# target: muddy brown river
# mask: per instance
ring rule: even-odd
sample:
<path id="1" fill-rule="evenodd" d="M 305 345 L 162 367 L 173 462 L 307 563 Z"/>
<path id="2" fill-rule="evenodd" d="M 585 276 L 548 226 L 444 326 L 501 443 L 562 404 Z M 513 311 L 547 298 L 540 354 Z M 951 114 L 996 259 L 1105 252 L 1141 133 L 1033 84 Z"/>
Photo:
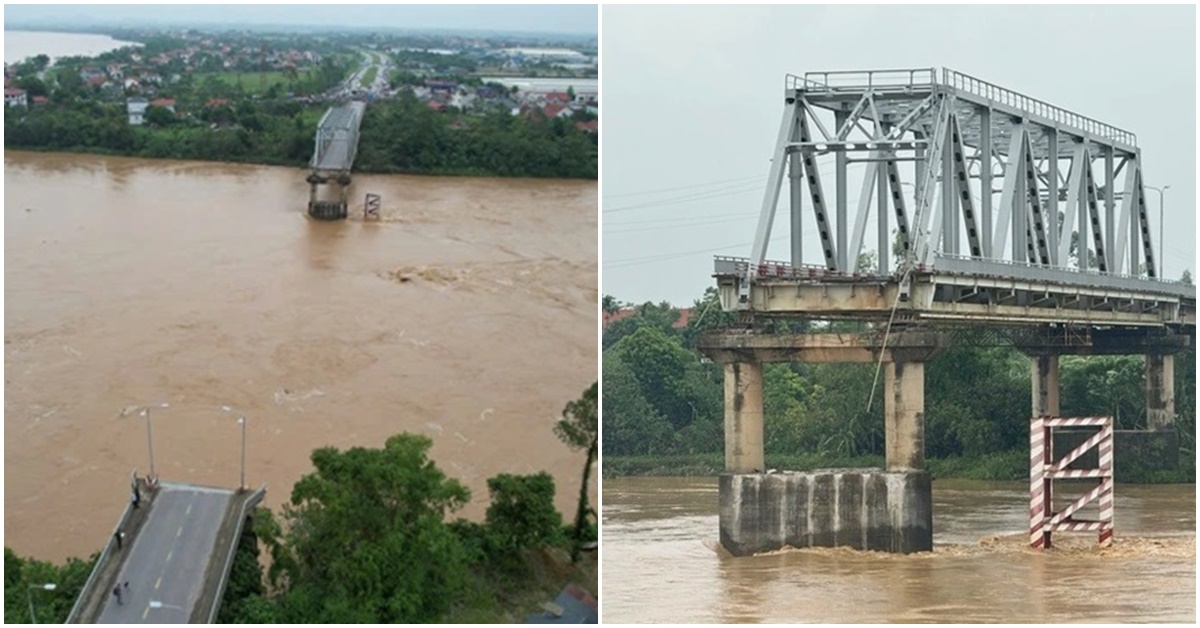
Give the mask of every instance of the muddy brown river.
<path id="1" fill-rule="evenodd" d="M 992 483 L 940 480 L 934 482 L 934 552 L 907 556 L 839 549 L 788 550 L 744 558 L 728 557 L 718 546 L 717 478 L 621 478 L 604 480 L 602 518 L 603 620 L 607 623 L 651 622 L 810 623 L 961 622 L 1013 623 L 1196 622 L 1195 485 L 1117 486 L 1115 493 L 1115 544 L 1101 550 L 1092 534 L 1055 534 L 1056 549 L 1040 553 L 1025 547 L 1028 506 L 1028 488 L 1021 483 Z"/>
<path id="2" fill-rule="evenodd" d="M 130 409 L 140 404 L 170 404 L 152 413 L 155 464 L 162 480 L 235 487 L 239 479 L 240 436 L 236 416 L 220 409 L 227 405 L 248 416 L 246 483 L 268 486 L 268 507 L 288 499 L 293 483 L 312 468 L 308 456 L 315 447 L 381 446 L 387 437 L 405 431 L 430 436 L 435 463 L 471 488 L 473 499 L 460 514 L 481 519 L 487 504 L 486 479 L 499 473 L 552 472 L 560 511 L 573 514 L 584 454 L 569 450 L 551 431 L 564 406 L 597 380 L 597 189 L 596 182 L 356 175 L 351 220 L 326 224 L 305 217 L 308 187 L 300 169 L 5 151 L 5 252 L 5 544 L 24 554 L 55 561 L 99 551 L 126 505 L 130 471 L 149 467 L 146 422 Z M 369 192 L 382 195 L 382 221 L 361 220 L 363 196 Z"/>

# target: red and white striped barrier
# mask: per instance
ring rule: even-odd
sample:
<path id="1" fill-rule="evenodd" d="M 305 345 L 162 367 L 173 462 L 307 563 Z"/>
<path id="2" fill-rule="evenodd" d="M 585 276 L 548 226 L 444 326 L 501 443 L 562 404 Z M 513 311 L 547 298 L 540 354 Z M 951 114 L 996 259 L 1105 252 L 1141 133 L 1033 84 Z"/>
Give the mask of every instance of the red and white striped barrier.
<path id="1" fill-rule="evenodd" d="M 1031 452 L 1030 457 L 1030 543 L 1033 548 L 1043 549 L 1051 547 L 1051 533 L 1057 531 L 1099 531 L 1098 539 L 1101 546 L 1111 546 L 1113 533 L 1113 417 L 1076 417 L 1068 418 L 1041 416 L 1032 418 L 1030 437 Z M 1096 478 L 1100 484 L 1079 497 L 1061 511 L 1053 513 L 1053 479 Z M 1098 427 L 1099 431 L 1057 461 L 1053 456 L 1053 429 L 1061 427 Z M 1094 447 L 1098 449 L 1099 459 L 1097 468 L 1067 470 L 1067 466 Z M 1097 521 L 1076 519 L 1072 516 L 1089 503 L 1098 500 L 1099 512 Z"/>

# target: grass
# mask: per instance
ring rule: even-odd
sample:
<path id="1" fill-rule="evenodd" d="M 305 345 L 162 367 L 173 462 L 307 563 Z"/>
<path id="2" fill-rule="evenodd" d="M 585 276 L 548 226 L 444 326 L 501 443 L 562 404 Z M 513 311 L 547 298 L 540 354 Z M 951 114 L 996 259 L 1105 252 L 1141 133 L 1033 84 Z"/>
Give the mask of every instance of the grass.
<path id="1" fill-rule="evenodd" d="M 269 90 L 272 85 L 278 85 L 281 90 L 287 90 L 292 81 L 286 72 L 278 71 L 256 72 L 230 72 L 221 72 L 196 73 L 193 78 L 195 85 L 201 85 L 210 78 L 214 79 L 231 87 L 236 87 L 239 83 L 247 93 L 256 94 L 262 94 Z M 297 71 L 297 81 L 303 81 L 308 78 L 312 70 Z"/>
<path id="2" fill-rule="evenodd" d="M 378 66 L 372 65 L 363 76 L 360 84 L 365 89 L 370 87 L 374 81 L 378 72 Z"/>

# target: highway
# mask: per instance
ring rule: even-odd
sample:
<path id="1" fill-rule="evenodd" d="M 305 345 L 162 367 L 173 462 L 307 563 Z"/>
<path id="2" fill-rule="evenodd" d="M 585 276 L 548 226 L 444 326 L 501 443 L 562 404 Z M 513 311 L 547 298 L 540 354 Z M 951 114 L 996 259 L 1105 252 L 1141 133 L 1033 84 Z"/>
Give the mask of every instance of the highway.
<path id="1" fill-rule="evenodd" d="M 117 581 L 129 583 L 128 593 L 123 593 L 122 604 L 108 591 L 97 623 L 187 623 L 205 584 L 205 574 L 221 524 L 234 493 L 228 490 L 163 483 L 148 518 L 131 547 L 127 546 Z"/>

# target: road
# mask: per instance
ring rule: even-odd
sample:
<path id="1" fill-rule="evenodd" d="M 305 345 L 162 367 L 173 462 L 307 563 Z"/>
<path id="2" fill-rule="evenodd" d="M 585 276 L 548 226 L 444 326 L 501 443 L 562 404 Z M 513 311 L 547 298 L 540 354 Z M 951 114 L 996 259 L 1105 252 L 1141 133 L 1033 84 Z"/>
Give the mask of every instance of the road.
<path id="1" fill-rule="evenodd" d="M 164 483 L 148 517 L 121 566 L 117 582 L 129 582 L 128 594 L 123 594 L 123 605 L 109 592 L 97 623 L 187 623 L 204 586 L 205 571 L 210 560 L 217 534 L 233 495 L 232 491 L 202 487 L 175 485 Z"/>

